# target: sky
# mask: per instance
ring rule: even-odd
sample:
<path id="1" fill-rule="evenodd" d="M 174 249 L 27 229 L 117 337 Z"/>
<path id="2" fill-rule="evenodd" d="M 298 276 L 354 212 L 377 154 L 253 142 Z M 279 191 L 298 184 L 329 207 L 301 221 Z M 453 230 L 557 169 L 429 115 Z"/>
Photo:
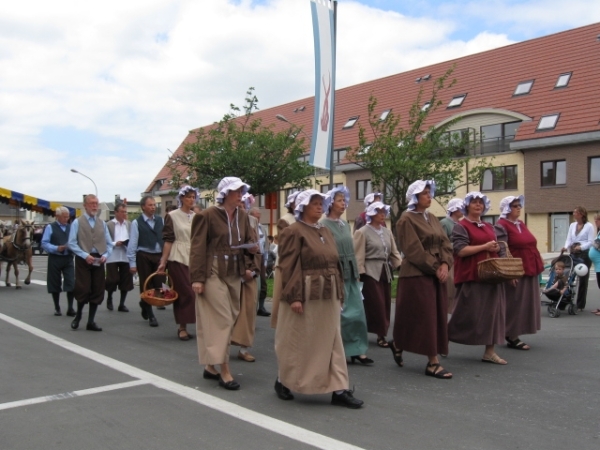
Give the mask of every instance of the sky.
<path id="1" fill-rule="evenodd" d="M 136 201 L 191 129 L 213 123 L 229 111 L 229 104 L 242 105 L 247 88 L 253 86 L 262 109 L 314 95 L 314 57 L 310 0 L 110 0 L 98 1 L 53 0 L 22 0 L 4 3 L 0 11 L 0 187 L 52 201 L 80 201 L 82 194 L 95 192 L 91 180 L 69 170 L 74 168 L 96 182 L 101 201 L 113 201 L 116 195 Z M 587 0 L 502 0 L 470 1 L 338 0 L 337 89 L 427 65 L 586 25 L 600 21 L 600 2 Z"/>

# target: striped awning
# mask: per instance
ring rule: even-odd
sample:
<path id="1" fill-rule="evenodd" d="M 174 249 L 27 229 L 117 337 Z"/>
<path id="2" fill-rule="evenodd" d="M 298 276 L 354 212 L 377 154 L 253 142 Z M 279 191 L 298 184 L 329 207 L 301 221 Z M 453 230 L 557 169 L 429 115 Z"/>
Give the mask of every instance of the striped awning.
<path id="1" fill-rule="evenodd" d="M 4 188 L 0 187 L 0 202 L 3 203 L 9 204 L 16 207 L 38 212 L 48 216 L 55 216 L 55 210 L 62 205 L 57 202 L 51 202 Z M 76 217 L 81 214 L 80 210 L 67 206 L 68 211 L 72 217 Z"/>

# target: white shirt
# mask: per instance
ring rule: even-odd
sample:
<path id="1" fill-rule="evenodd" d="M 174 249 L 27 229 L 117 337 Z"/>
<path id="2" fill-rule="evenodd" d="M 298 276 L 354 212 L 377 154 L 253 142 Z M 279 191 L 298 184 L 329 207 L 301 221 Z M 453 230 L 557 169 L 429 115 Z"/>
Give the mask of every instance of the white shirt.
<path id="1" fill-rule="evenodd" d="M 116 242 L 123 242 L 129 240 L 129 234 L 127 230 L 127 222 L 124 220 L 122 224 L 115 219 L 111 220 L 115 223 L 114 232 L 114 238 L 113 245 L 115 245 L 111 254 L 107 260 L 106 263 L 129 262 L 127 257 L 126 250 L 127 246 L 116 246 Z"/>
<path id="2" fill-rule="evenodd" d="M 584 251 L 589 250 L 593 243 L 595 238 L 594 227 L 590 222 L 586 222 L 579 233 L 576 232 L 577 226 L 577 221 L 570 224 L 566 242 L 564 246 L 565 248 L 569 249 L 572 244 L 577 243 L 581 243 L 581 250 Z"/>

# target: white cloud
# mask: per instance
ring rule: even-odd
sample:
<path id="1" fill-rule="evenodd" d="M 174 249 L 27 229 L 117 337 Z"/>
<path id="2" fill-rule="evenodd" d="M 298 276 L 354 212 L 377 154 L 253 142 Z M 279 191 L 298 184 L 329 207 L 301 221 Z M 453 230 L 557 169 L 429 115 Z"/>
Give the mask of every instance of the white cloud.
<path id="1" fill-rule="evenodd" d="M 175 150 L 190 129 L 219 120 L 231 103 L 242 104 L 247 87 L 254 86 L 263 108 L 313 95 L 313 57 L 312 28 L 309 1 L 274 0 L 257 5 L 247 0 L 241 2 L 178 0 L 110 0 L 95 3 L 64 0 L 50 1 L 7 2 L 0 12 L 0 186 L 48 199 L 77 200 L 92 184 L 68 170 L 73 166 L 95 179 L 103 200 L 111 200 L 114 194 L 137 199 L 166 161 L 168 148 Z M 338 5 L 338 88 L 511 43 L 505 32 L 487 31 L 460 41 L 449 38 L 461 24 L 450 19 L 411 17 L 370 7 L 355 1 L 343 1 Z M 46 127 L 71 128 L 99 136 L 100 142 L 75 155 L 62 148 L 45 148 L 38 136 Z M 545 4 L 529 3 L 530 9 L 520 10 L 520 16 L 536 22 Z M 478 15 L 490 14 L 489 9 L 473 6 Z M 573 1 L 559 11 L 554 8 L 555 16 L 573 5 Z M 568 13 L 581 22 L 580 13 Z M 518 17 L 512 23 L 522 26 Z"/>

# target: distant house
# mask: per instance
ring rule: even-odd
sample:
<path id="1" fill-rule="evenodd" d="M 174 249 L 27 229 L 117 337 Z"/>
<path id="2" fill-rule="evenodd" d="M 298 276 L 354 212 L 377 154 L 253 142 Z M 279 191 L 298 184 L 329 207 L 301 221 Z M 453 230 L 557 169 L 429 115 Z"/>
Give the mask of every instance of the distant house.
<path id="1" fill-rule="evenodd" d="M 441 99 L 445 105 L 430 115 L 428 126 L 440 125 L 456 117 L 461 118 L 451 129 L 457 132 L 463 130 L 472 131 L 477 138 L 474 147 L 476 157 L 493 156 L 493 163 L 497 170 L 487 172 L 481 185 L 458 189 L 455 195 L 464 196 L 467 190 L 482 190 L 492 199 L 492 208 L 486 220 L 495 221 L 499 213 L 499 200 L 508 195 L 525 194 L 524 219 L 537 236 L 539 249 L 545 252 L 560 249 L 564 243 L 573 208 L 577 205 L 585 206 L 592 214 L 600 209 L 600 54 L 600 23 L 587 26 L 370 81 L 336 91 L 335 132 L 335 183 L 343 183 L 349 187 L 352 195 L 346 217 L 351 221 L 364 209 L 362 198 L 372 190 L 370 173 L 351 163 L 345 157 L 347 149 L 358 146 L 358 123 L 366 124 L 367 105 L 371 93 L 379 99 L 378 107 L 384 120 L 387 111 L 392 110 L 406 121 L 409 109 L 421 87 L 425 88 L 454 64 L 456 84 L 442 93 Z M 311 97 L 257 112 L 256 116 L 282 130 L 290 125 L 275 119 L 278 114 L 311 134 L 315 98 Z M 172 201 L 169 170 L 165 165 L 153 179 L 145 192 L 154 195 L 162 205 Z M 193 129 L 177 149 L 175 156 L 194 138 Z M 287 191 L 280 191 L 278 216 L 282 213 Z M 317 170 L 314 178 L 328 184 L 328 177 Z M 444 215 L 444 210 L 438 206 L 431 209 L 438 216 Z M 259 206 L 265 205 L 261 196 Z"/>

